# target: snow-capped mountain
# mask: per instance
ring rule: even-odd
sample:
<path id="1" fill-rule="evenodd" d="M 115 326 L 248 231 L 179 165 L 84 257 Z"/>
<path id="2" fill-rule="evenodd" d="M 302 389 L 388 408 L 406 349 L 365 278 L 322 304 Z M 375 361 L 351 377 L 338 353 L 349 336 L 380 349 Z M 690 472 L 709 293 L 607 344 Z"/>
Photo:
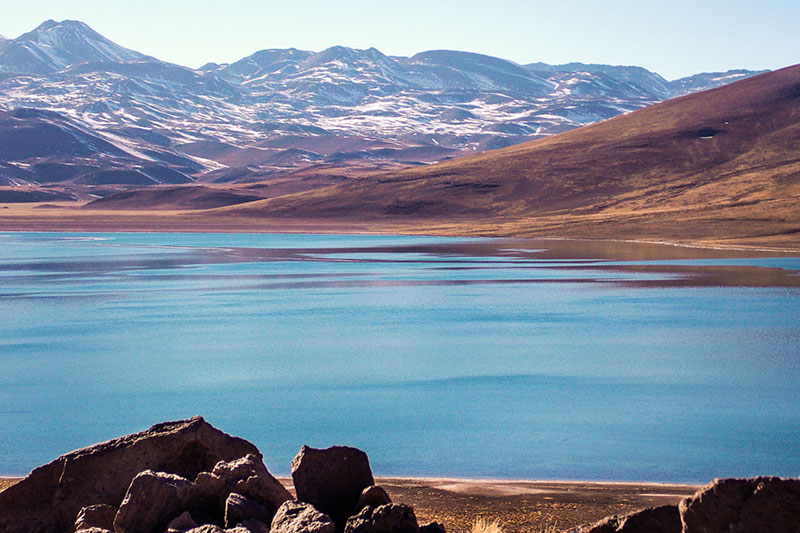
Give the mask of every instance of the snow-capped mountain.
<path id="1" fill-rule="evenodd" d="M 361 50 L 338 46 L 318 52 L 289 49 L 263 50 L 229 65 L 209 64 L 195 70 L 151 58 L 113 43 L 79 21 L 47 22 L 14 40 L 0 41 L 0 109 L 13 111 L 0 125 L 0 135 L 14 135 L 17 109 L 34 108 L 58 113 L 36 121 L 62 122 L 113 145 L 127 156 L 97 149 L 89 166 L 96 169 L 118 162 L 159 182 L 171 180 L 254 181 L 291 173 L 339 178 L 368 170 L 428 163 L 472 151 L 500 147 L 556 133 L 628 112 L 679 95 L 720 85 L 754 74 L 748 71 L 699 75 L 670 82 L 644 68 L 585 64 L 549 65 L 541 63 L 522 65 L 485 55 L 443 50 L 423 52 L 412 57 L 390 57 L 373 48 Z M 32 182 L 43 183 L 49 178 L 33 168 L 43 169 L 39 156 L 18 152 L 4 155 L 0 181 L 27 175 Z M 180 173 L 161 180 L 141 170 L 152 163 Z M 74 179 L 82 183 L 103 183 L 89 171 Z M 129 174 L 136 183 L 148 182 L 135 174 Z"/>
<path id="2" fill-rule="evenodd" d="M 46 74 L 58 71 L 77 63 L 93 61 L 123 61 L 145 57 L 143 55 L 118 45 L 99 34 L 82 22 L 65 20 L 59 23 L 49 19 L 33 30 L 7 43 L 0 53 L 0 69 L 4 72 L 19 74 Z"/>

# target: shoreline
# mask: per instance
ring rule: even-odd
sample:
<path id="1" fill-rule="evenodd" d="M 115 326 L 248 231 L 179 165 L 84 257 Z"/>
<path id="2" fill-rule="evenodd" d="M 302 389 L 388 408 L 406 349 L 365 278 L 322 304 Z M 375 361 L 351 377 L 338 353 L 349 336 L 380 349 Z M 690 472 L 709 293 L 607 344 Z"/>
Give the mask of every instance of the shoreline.
<path id="1" fill-rule="evenodd" d="M 497 234 L 453 234 L 445 232 L 409 231 L 394 231 L 390 229 L 374 229 L 320 228 L 312 227 L 299 229 L 269 228 L 257 231 L 241 229 L 195 228 L 139 229 L 135 228 L 125 229 L 77 229 L 65 228 L 7 229 L 0 226 L 0 233 L 19 233 L 23 234 L 40 233 L 135 234 L 201 234 L 276 235 L 328 235 L 375 236 L 439 237 L 466 239 L 495 239 L 608 243 L 657 246 L 726 252 L 735 252 L 775 254 L 800 256 L 800 247 L 781 247 L 753 244 L 732 244 L 728 245 L 676 240 L 656 239 L 628 239 L 605 237 L 530 236 L 513 236 Z"/>
<path id="2" fill-rule="evenodd" d="M 606 486 L 690 487 L 701 487 L 705 484 L 686 482 L 638 481 L 623 480 L 559 479 L 498 478 L 439 476 L 409 476 L 387 475 L 375 475 L 376 480 L 388 480 L 395 481 L 400 480 L 409 482 L 430 483 L 453 483 L 495 485 L 540 485 L 557 486 L 588 485 L 601 487 Z M 5 483 L 13 484 L 24 479 L 26 475 L 0 475 L 0 486 Z M 281 475 L 274 476 L 283 483 L 291 483 L 291 476 Z"/>
<path id="3" fill-rule="evenodd" d="M 126 211 L 82 210 L 78 205 L 46 204 L 0 204 L 0 232 L 166 233 L 323 234 L 432 236 L 474 238 L 504 238 L 605 241 L 722 250 L 800 254 L 800 233 L 793 227 L 753 227 L 748 229 L 739 224 L 712 223 L 708 220 L 686 221 L 659 220 L 655 217 L 634 217 L 620 221 L 613 217 L 588 214 L 545 214 L 531 218 L 513 216 L 477 219 L 458 216 L 453 217 L 408 219 L 395 217 L 355 218 L 340 217 L 324 218 L 257 217 L 204 212 L 195 210 L 162 210 Z"/>

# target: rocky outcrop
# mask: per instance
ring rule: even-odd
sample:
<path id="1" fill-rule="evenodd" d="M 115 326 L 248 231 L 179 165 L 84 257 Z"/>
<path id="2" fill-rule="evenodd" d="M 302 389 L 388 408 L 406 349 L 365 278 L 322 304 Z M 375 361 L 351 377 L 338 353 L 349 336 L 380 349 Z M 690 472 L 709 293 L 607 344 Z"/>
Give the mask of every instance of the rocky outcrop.
<path id="1" fill-rule="evenodd" d="M 612 516 L 592 525 L 572 529 L 567 533 L 681 533 L 681 520 L 678 508 L 675 504 L 646 509 L 625 515 Z"/>
<path id="2" fill-rule="evenodd" d="M 356 507 L 363 490 L 368 487 L 374 485 L 374 480 L 366 453 L 355 448 L 339 446 L 323 449 L 319 449 L 303 446 L 292 462 L 292 477 L 297 495 L 297 499 L 311 504 L 320 511 L 330 516 L 339 531 L 343 528 L 348 518 L 356 512 Z"/>
<path id="3" fill-rule="evenodd" d="M 288 490 L 270 474 L 255 446 L 243 440 L 224 434 L 198 417 L 190 420 L 160 424 L 146 431 L 73 452 L 35 470 L 24 480 L 0 493 L 0 533 L 215 533 L 444 533 L 444 528 L 436 522 L 420 529 L 411 506 L 393 504 L 384 488 L 375 486 L 367 455 L 356 448 L 340 447 L 318 450 L 304 446 L 293 461 L 292 468 L 298 499 L 293 500 Z"/>
<path id="4" fill-rule="evenodd" d="M 592 525 L 571 529 L 567 533 L 797 533 L 800 529 L 800 479 L 789 479 L 774 477 L 758 477 L 747 479 L 716 479 L 693 496 L 682 500 L 678 506 L 665 506 L 647 509 L 624 516 L 612 516 Z"/>
<path id="5" fill-rule="evenodd" d="M 147 470 L 134 477 L 114 520 L 114 529 L 116 533 L 148 533 L 165 530 L 169 523 L 176 517 L 199 504 L 199 490 L 193 482 L 176 475 Z"/>
<path id="6" fill-rule="evenodd" d="M 402 504 L 388 504 L 375 508 L 368 506 L 363 509 L 356 515 L 347 520 L 344 533 L 419 533 L 420 529 L 413 509 L 409 506 Z"/>
<path id="7" fill-rule="evenodd" d="M 329 516 L 319 511 L 309 504 L 301 501 L 292 500 L 286 502 L 279 508 L 272 521 L 270 533 L 335 533 L 335 528 L 334 524 Z"/>
<path id="8" fill-rule="evenodd" d="M 759 477 L 747 479 L 717 479 L 691 497 L 684 500 L 679 505 L 684 532 L 718 533 L 795 533 L 800 530 L 800 479 L 788 479 L 773 477 Z"/>
<path id="9" fill-rule="evenodd" d="M 120 505 L 133 478 L 146 469 L 179 475 L 192 480 L 199 472 L 211 470 L 219 461 L 230 461 L 251 454 L 261 457 L 257 448 L 245 440 L 228 435 L 216 429 L 199 417 L 188 420 L 158 424 L 148 430 L 72 452 L 34 470 L 23 480 L 0 493 L 0 531 L 7 533 L 60 533 L 71 529 L 80 510 L 87 505 L 106 504 L 116 507 Z"/>

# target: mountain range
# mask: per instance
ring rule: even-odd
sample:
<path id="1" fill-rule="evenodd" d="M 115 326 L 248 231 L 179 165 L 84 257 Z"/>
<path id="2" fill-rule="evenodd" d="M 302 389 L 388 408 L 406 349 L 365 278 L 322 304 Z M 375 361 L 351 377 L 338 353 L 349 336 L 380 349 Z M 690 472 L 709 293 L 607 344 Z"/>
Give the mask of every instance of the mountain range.
<path id="1" fill-rule="evenodd" d="M 79 21 L 48 21 L 16 39 L 0 39 L 0 201 L 101 198 L 131 187 L 202 182 L 250 184 L 244 196 L 269 197 L 343 183 L 376 172 L 418 166 L 554 135 L 690 93 L 706 90 L 758 74 L 747 70 L 700 74 L 671 81 L 637 66 L 520 64 L 479 54 L 442 50 L 422 52 L 411 57 L 388 56 L 375 49 L 360 50 L 338 46 L 318 52 L 289 49 L 262 50 L 231 64 L 206 64 L 196 70 L 168 63 L 115 44 Z"/>

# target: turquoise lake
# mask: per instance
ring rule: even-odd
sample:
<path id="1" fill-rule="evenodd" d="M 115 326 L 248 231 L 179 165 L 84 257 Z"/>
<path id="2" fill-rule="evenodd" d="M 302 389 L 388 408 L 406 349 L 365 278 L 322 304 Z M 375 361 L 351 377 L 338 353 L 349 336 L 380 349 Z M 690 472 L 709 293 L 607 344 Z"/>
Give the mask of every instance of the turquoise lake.
<path id="1" fill-rule="evenodd" d="M 800 475 L 800 258 L 773 253 L 730 252 L 627 243 L 339 235 L 0 233 L 0 475 L 20 475 L 73 449 L 144 429 L 161 421 L 201 415 L 216 427 L 256 443 L 272 473 L 288 475 L 291 459 L 302 446 L 352 445 L 365 450 L 377 475 L 703 482 L 720 476 Z"/>

